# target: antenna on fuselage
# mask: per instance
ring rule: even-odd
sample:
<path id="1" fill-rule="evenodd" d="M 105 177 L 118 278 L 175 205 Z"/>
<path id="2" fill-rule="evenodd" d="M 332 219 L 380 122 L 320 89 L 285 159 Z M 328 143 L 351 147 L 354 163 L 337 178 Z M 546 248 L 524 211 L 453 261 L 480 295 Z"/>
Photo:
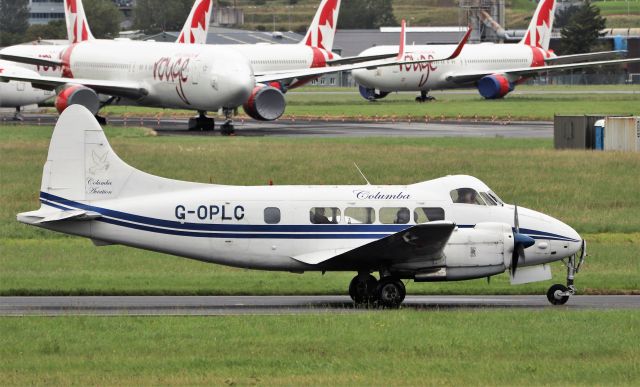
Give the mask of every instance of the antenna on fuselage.
<path id="1" fill-rule="evenodd" d="M 366 181 L 367 185 L 371 185 L 371 184 L 368 180 L 364 174 L 355 162 L 354 161 L 354 165 L 365 181 Z"/>

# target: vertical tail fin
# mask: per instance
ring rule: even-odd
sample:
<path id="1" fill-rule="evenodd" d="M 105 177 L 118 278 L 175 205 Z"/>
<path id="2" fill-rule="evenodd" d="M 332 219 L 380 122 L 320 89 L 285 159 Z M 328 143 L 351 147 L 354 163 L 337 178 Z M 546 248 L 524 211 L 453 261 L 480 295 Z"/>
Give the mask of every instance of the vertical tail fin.
<path id="1" fill-rule="evenodd" d="M 208 30 L 210 21 L 213 11 L 213 0 L 196 0 L 181 32 L 176 42 L 176 43 L 195 44 L 206 44 Z"/>
<path id="2" fill-rule="evenodd" d="M 341 0 L 322 0 L 319 7 L 309 28 L 306 35 L 301 43 L 311 47 L 317 47 L 331 53 L 336 30 Z"/>
<path id="3" fill-rule="evenodd" d="M 89 27 L 82 3 L 82 0 L 64 0 L 65 16 L 68 39 L 71 44 L 90 40 L 94 40 L 94 38 Z"/>
<path id="4" fill-rule="evenodd" d="M 546 51 L 548 50 L 550 41 L 554 18 L 556 5 L 556 0 L 540 0 L 532 18 L 527 31 L 524 37 L 519 43 L 540 48 Z"/>
<path id="5" fill-rule="evenodd" d="M 397 58 L 397 60 L 402 60 L 404 56 L 405 52 L 406 44 L 406 23 L 405 19 L 402 19 L 401 23 L 401 27 L 399 44 L 399 48 Z"/>

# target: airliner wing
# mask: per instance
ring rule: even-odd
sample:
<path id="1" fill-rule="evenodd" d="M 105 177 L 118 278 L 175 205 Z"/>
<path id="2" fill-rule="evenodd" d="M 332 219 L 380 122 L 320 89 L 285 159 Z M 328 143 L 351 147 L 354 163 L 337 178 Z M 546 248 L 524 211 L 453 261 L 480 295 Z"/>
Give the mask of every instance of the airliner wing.
<path id="1" fill-rule="evenodd" d="M 369 267 L 371 264 L 382 263 L 389 264 L 414 261 L 436 260 L 441 258 L 446 244 L 456 226 L 453 222 L 437 221 L 412 226 L 404 230 L 347 251 L 324 251 L 292 257 L 298 261 L 313 265 L 321 263 L 327 264 L 332 263 L 336 265 L 366 263 Z"/>
<path id="2" fill-rule="evenodd" d="M 62 66 L 62 61 L 54 59 L 48 58 L 39 58 L 35 57 L 6 54 L 0 53 L 0 59 L 20 63 L 32 65 L 49 66 Z"/>
<path id="3" fill-rule="evenodd" d="M 543 73 L 568 70 L 572 69 L 621 64 L 635 62 L 640 62 L 640 58 L 631 58 L 627 59 L 623 59 L 603 61 L 576 63 L 544 66 L 538 67 L 529 67 L 512 69 L 496 70 L 491 70 L 479 72 L 456 73 L 450 74 L 446 77 L 446 80 L 459 84 L 465 84 L 472 83 L 488 75 L 495 74 L 500 74 L 517 76 L 522 77 L 538 75 L 538 74 Z"/>
<path id="4" fill-rule="evenodd" d="M 147 95 L 149 91 L 136 82 L 97 80 L 73 78 L 38 76 L 7 75 L 0 73 L 0 81 L 5 82 L 13 80 L 29 82 L 35 87 L 46 90 L 52 90 L 68 84 L 79 85 L 83 85 L 96 91 L 97 93 L 136 99 Z"/>
<path id="5" fill-rule="evenodd" d="M 291 70 L 273 71 L 261 73 L 256 73 L 256 82 L 260 83 L 285 80 L 289 79 L 314 77 L 330 73 L 355 70 L 360 69 L 374 69 L 380 67 L 426 63 L 453 59 L 457 57 L 468 40 L 472 30 L 468 28 L 467 32 L 461 40 L 455 50 L 447 57 L 441 58 L 414 60 L 402 60 L 404 49 L 404 43 L 400 47 L 400 51 L 395 58 L 390 59 L 372 60 L 362 63 L 324 67 L 295 70 Z"/>
<path id="6" fill-rule="evenodd" d="M 562 64 L 577 63 L 582 61 L 599 60 L 606 60 L 618 58 L 626 56 L 628 51 L 624 50 L 618 50 L 614 51 L 607 51 L 591 53 L 558 56 L 545 59 L 545 63 L 550 64 Z"/>
<path id="7" fill-rule="evenodd" d="M 398 53 L 389 53 L 387 54 L 383 54 L 360 56 L 343 57 L 339 58 L 330 60 L 327 61 L 327 65 L 330 66 L 344 65 L 361 63 L 370 61 L 388 59 L 396 57 Z"/>

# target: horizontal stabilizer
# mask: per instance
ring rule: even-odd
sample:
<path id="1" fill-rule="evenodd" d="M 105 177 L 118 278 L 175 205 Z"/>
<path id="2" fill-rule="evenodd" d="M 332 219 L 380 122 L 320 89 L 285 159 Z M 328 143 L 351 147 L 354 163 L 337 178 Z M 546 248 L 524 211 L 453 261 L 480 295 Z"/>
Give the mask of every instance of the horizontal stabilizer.
<path id="1" fill-rule="evenodd" d="M 83 221 L 96 219 L 102 216 L 98 213 L 84 210 L 60 210 L 48 211 L 43 209 L 35 211 L 17 214 L 18 221 L 29 224 L 35 224 L 48 223 L 69 220 L 76 220 Z"/>

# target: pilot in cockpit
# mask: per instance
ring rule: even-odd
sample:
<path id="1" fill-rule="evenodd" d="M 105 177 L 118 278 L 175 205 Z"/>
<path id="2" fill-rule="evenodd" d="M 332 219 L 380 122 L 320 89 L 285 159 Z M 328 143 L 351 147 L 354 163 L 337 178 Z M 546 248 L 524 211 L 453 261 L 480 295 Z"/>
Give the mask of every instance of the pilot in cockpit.
<path id="1" fill-rule="evenodd" d="M 477 192 L 473 189 L 469 188 L 461 188 L 454 191 L 457 192 L 457 198 L 454 199 L 454 203 L 473 204 L 478 204 L 477 196 Z"/>

